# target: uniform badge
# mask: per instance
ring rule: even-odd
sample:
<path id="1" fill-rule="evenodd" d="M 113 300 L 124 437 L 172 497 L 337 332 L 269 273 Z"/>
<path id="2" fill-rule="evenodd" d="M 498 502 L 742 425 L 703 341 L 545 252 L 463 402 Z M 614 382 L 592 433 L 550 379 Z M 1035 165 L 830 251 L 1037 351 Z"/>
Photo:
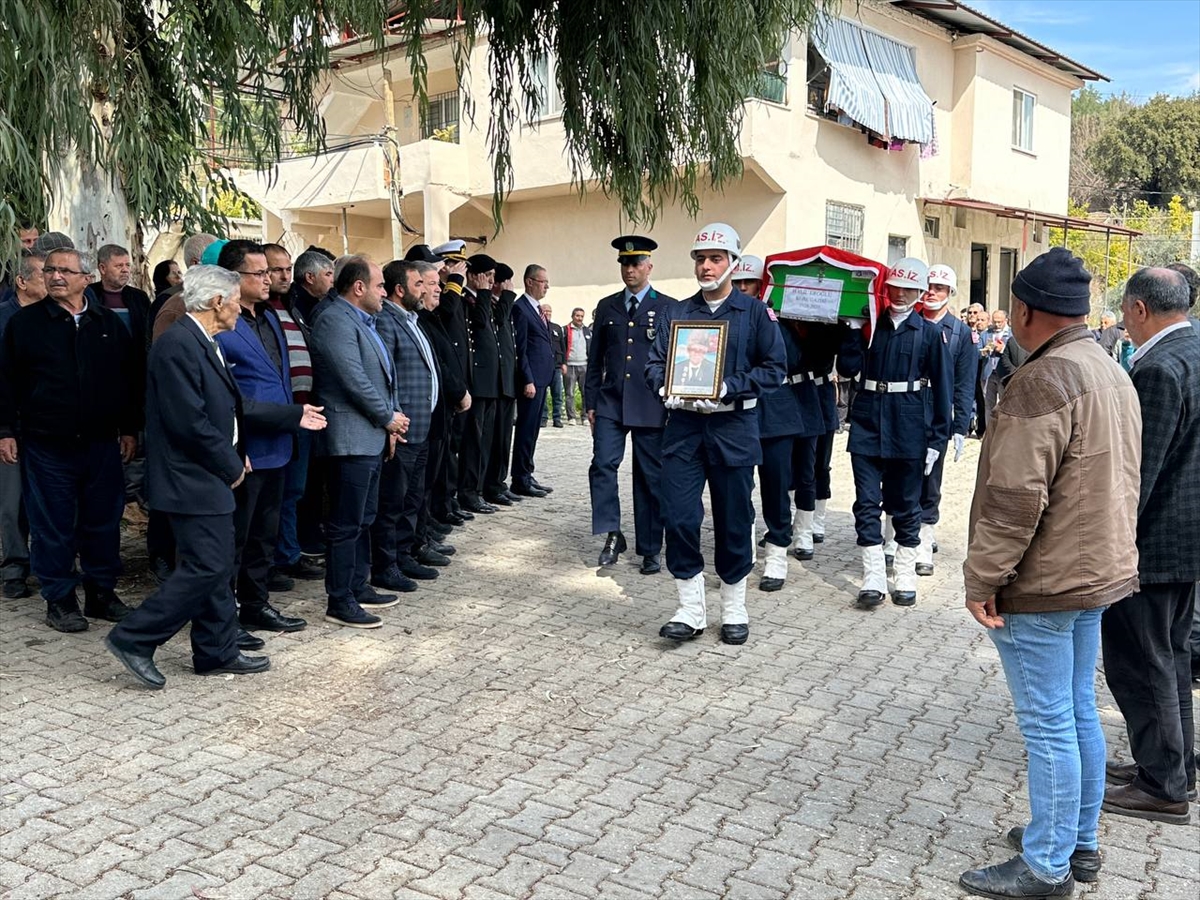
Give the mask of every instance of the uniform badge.
<path id="1" fill-rule="evenodd" d="M 773 321 L 777 322 L 778 318 L 775 312 L 770 306 L 766 307 L 769 318 Z"/>
<path id="2" fill-rule="evenodd" d="M 656 330 L 652 325 L 646 329 L 647 339 L 652 342 L 655 340 Z"/>
<path id="3" fill-rule="evenodd" d="M 634 243 L 631 241 L 627 241 L 625 244 L 625 249 L 628 253 L 634 251 Z"/>

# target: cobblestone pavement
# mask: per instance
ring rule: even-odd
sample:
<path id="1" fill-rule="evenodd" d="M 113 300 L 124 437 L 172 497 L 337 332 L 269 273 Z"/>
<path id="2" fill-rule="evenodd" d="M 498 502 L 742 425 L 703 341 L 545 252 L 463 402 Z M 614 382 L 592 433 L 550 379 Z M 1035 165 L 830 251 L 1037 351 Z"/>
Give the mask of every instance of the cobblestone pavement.
<path id="1" fill-rule="evenodd" d="M 950 463 L 937 569 L 911 611 L 886 605 L 870 615 L 850 608 L 858 558 L 853 545 L 848 457 L 837 452 L 829 539 L 779 594 L 750 593 L 752 640 L 740 649 L 719 644 L 716 627 L 691 644 L 667 647 L 656 632 L 675 607 L 671 579 L 639 576 L 632 558 L 597 576 L 587 497 L 588 431 L 577 427 L 543 432 L 538 475 L 558 490 L 455 532 L 456 562 L 438 580 L 385 613 L 386 627 L 369 633 L 326 625 L 319 584 L 277 598 L 280 607 L 311 621 L 304 633 L 267 637 L 273 670 L 256 677 L 196 678 L 190 671 L 186 638 L 173 641 L 157 655 L 167 690 L 143 691 L 103 649 L 104 624 L 70 637 L 45 628 L 39 600 L 4 601 L 0 645 L 0 896 L 19 898 L 518 898 L 954 898 L 962 870 L 1009 857 L 1001 835 L 1027 815 L 1023 752 L 994 648 L 960 606 L 965 521 L 978 444 L 960 464 Z M 1200 826 L 1174 827 L 1104 815 L 1100 821 L 1105 873 L 1092 898 L 1195 900 L 1200 862 Z M 1105 691 L 1101 703 L 1111 752 L 1125 752 L 1122 721 Z M 145 591 L 144 573 L 124 586 L 133 599 Z"/>

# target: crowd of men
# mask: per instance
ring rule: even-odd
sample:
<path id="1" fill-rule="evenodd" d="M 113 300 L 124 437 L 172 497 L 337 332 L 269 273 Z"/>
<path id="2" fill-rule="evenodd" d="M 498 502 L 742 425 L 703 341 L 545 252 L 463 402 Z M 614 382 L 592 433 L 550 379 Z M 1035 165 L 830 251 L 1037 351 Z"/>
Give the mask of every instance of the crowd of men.
<path id="1" fill-rule="evenodd" d="M 0 489 L 5 596 L 27 597 L 32 568 L 53 629 L 85 631 L 90 617 L 115 622 L 105 645 L 147 687 L 164 686 L 153 653 L 190 621 L 195 672 L 249 674 L 270 667 L 256 632 L 300 631 L 308 624 L 271 603 L 300 579 L 325 581 L 327 622 L 351 628 L 380 628 L 384 612 L 453 562 L 452 529 L 553 490 L 534 476 L 539 429 L 587 419 L 593 452 L 589 475 L 593 533 L 604 538 L 597 564 L 612 567 L 628 549 L 616 480 L 630 442 L 635 552 L 644 575 L 672 574 L 679 604 L 659 635 L 676 643 L 700 638 L 708 624 L 701 521 L 712 514 L 723 643 L 741 645 L 751 636 L 747 585 L 755 564 L 755 470 L 764 522 L 761 592 L 782 590 L 791 559 L 811 561 L 824 540 L 839 379 L 855 387 L 848 414 L 855 534 L 862 563 L 857 608 L 915 605 L 919 578 L 933 573 L 944 461 L 961 459 L 967 434 L 984 435 L 964 567 L 966 608 L 995 641 L 1029 753 L 1032 822 L 1009 833 L 1013 860 L 963 874 L 962 888 L 987 897 L 1064 897 L 1100 872 L 1096 832 L 1100 810 L 1171 823 L 1187 822 L 1196 779 L 1190 683 L 1200 548 L 1200 497 L 1191 480 L 1200 463 L 1200 324 L 1188 317 L 1198 279 L 1186 266 L 1140 270 L 1124 288 L 1124 331 L 1137 349 L 1119 366 L 1114 341 L 1087 329 L 1091 275 L 1061 247 L 1035 258 L 1012 282 L 1012 317 L 973 306 L 951 315 L 958 280 L 952 268 L 905 257 L 889 268 L 877 321 L 833 324 L 781 320 L 763 300 L 769 275 L 724 222 L 700 230 L 689 250 L 699 291 L 679 301 L 652 286 L 654 240 L 636 234 L 614 239 L 623 289 L 599 301 L 589 326 L 580 307 L 564 329 L 550 321 L 546 267 L 526 265 L 518 296 L 512 268 L 455 240 L 384 264 L 311 247 L 294 260 L 283 246 L 197 235 L 185 241 L 182 279 L 165 270 L 155 299 L 130 286 L 129 251 L 105 244 L 94 262 L 61 234 L 31 235 L 0 313 Z M 148 497 L 147 551 L 161 587 L 134 610 L 118 597 L 121 513 L 129 497 Z M 1092 678 L 1102 642 L 1107 681 L 1126 719 L 1134 762 L 1106 764 Z"/>

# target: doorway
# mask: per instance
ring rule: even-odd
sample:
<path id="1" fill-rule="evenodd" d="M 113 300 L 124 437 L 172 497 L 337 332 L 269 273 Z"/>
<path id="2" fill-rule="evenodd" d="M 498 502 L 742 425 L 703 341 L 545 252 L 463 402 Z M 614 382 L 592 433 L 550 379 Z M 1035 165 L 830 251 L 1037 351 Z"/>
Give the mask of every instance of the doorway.
<path id="1" fill-rule="evenodd" d="M 988 265 L 989 247 L 985 245 L 972 243 L 971 249 L 970 296 L 970 302 L 982 305 L 985 309 L 988 308 L 987 297 Z"/>
<path id="2" fill-rule="evenodd" d="M 1010 305 L 1010 288 L 1017 272 L 1017 250 L 1010 248 L 1000 248 L 998 301 L 999 307 L 1007 312 Z"/>

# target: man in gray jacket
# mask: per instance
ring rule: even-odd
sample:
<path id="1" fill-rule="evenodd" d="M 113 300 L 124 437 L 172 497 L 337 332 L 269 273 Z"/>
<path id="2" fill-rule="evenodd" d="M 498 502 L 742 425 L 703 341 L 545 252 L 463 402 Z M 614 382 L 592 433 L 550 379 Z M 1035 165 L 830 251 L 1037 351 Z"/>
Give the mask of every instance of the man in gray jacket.
<path id="1" fill-rule="evenodd" d="M 369 611 L 399 604 L 396 595 L 377 595 L 368 583 L 370 560 L 370 527 L 376 516 L 381 466 L 386 452 L 390 453 L 407 429 L 409 419 L 395 408 L 394 365 L 376 330 L 375 318 L 381 310 L 386 292 L 381 268 L 362 257 L 351 257 L 342 268 L 334 287 L 337 295 L 313 324 L 310 346 L 314 369 L 314 394 L 325 408 L 328 426 L 323 435 L 323 454 L 329 458 L 330 511 L 327 527 L 326 588 L 328 596 L 327 621 L 357 628 L 377 628 L 383 623 Z"/>

